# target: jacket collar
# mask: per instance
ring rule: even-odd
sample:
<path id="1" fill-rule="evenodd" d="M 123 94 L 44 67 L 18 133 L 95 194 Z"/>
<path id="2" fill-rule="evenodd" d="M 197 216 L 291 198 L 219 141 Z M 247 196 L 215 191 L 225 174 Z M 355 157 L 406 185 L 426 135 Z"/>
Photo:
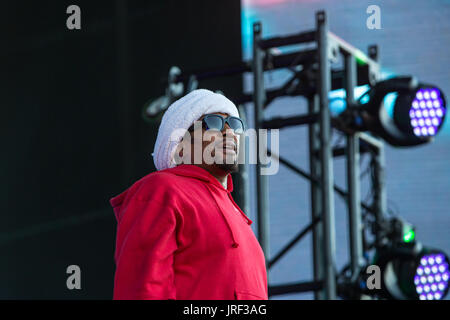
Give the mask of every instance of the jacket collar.
<path id="1" fill-rule="evenodd" d="M 172 168 L 166 169 L 172 173 L 181 176 L 192 177 L 212 184 L 216 186 L 220 189 L 229 192 L 229 193 L 233 191 L 233 183 L 231 174 L 228 174 L 227 179 L 227 188 L 225 189 L 221 183 L 210 173 L 207 170 L 195 165 L 191 164 L 182 164 Z"/>

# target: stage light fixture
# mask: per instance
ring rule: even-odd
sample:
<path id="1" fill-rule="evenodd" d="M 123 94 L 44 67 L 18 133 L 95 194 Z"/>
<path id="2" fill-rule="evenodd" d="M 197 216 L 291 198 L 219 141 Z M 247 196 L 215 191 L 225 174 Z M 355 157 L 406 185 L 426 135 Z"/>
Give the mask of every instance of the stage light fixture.
<path id="1" fill-rule="evenodd" d="M 442 126 L 445 116 L 446 111 L 445 100 L 443 94 L 438 88 L 431 86 L 420 86 L 416 91 L 406 95 L 399 96 L 394 107 L 394 121 L 401 130 L 410 134 L 414 134 L 416 137 L 423 138 L 431 137 L 436 135 Z"/>
<path id="2" fill-rule="evenodd" d="M 411 300 L 439 300 L 445 297 L 449 289 L 449 257 L 442 251 L 425 247 L 419 242 L 415 241 L 415 227 L 398 216 L 386 221 L 383 226 L 385 238 L 382 245 L 376 248 L 376 252 L 374 263 L 379 266 L 382 274 L 382 278 L 381 295 L 388 299 Z"/>
<path id="3" fill-rule="evenodd" d="M 384 221 L 380 225 L 380 242 L 375 247 L 374 256 L 366 267 L 361 268 L 361 272 L 355 280 L 351 279 L 351 275 L 344 273 L 349 271 L 348 266 L 341 271 L 341 281 L 338 287 L 341 296 L 348 299 L 359 299 L 363 297 L 375 297 L 379 299 L 408 300 L 443 300 L 449 291 L 450 272 L 449 267 L 450 261 L 448 256 L 441 250 L 426 247 L 415 239 L 415 230 L 414 226 L 401 218 L 395 217 Z M 368 288 L 368 280 L 371 275 L 365 271 L 369 264 L 378 266 L 380 271 L 380 287 L 376 290 Z"/>
<path id="4" fill-rule="evenodd" d="M 153 98 L 147 101 L 144 105 L 142 111 L 142 115 L 145 120 L 150 122 L 154 119 L 161 120 L 162 116 L 165 111 L 174 101 L 182 96 L 184 92 L 184 83 L 176 81 L 177 77 L 181 75 L 181 70 L 176 66 L 172 66 L 169 71 L 168 80 L 168 84 L 165 93 L 165 95 L 157 98 Z"/>
<path id="5" fill-rule="evenodd" d="M 450 275 L 449 266 L 449 258 L 443 251 L 422 247 L 421 243 L 405 243 L 394 247 L 382 249 L 377 253 L 378 256 L 374 263 L 380 267 L 382 274 L 382 280 L 381 289 L 382 295 L 389 299 L 404 300 L 440 300 L 444 298 L 448 292 L 449 288 L 449 279 Z"/>
<path id="6" fill-rule="evenodd" d="M 397 146 L 412 146 L 430 142 L 442 128 L 446 114 L 446 101 L 443 92 L 436 86 L 420 83 L 413 77 L 397 77 L 379 82 L 360 98 L 357 104 L 348 107 L 338 118 L 337 123 L 350 130 L 363 131 L 369 131 L 379 136 L 392 145 Z M 389 107 L 394 111 L 389 115 Z"/>
<path id="7" fill-rule="evenodd" d="M 417 267 L 414 278 L 414 282 L 417 294 L 421 300 L 438 300 L 442 298 L 448 290 L 449 270 L 449 262 L 444 254 L 438 252 L 424 255 L 420 258 L 420 263 Z"/>

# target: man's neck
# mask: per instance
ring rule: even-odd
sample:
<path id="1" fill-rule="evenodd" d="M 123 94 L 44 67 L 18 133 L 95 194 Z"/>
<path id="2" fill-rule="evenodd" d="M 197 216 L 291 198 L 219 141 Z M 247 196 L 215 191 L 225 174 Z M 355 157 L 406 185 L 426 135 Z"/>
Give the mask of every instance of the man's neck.
<path id="1" fill-rule="evenodd" d="M 210 166 L 208 165 L 196 165 L 206 170 L 218 180 L 222 185 L 225 189 L 227 189 L 227 185 L 229 172 L 227 172 L 219 168 Z"/>

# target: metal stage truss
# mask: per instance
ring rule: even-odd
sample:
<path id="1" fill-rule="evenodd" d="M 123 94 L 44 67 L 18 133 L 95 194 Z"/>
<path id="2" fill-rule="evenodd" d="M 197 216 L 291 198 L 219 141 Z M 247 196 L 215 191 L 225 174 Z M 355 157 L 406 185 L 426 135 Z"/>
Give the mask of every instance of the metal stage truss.
<path id="1" fill-rule="evenodd" d="M 348 130 L 331 117 L 329 106 L 329 94 L 331 90 L 344 89 L 346 93 L 346 104 L 351 105 L 355 102 L 354 91 L 356 86 L 368 84 L 372 86 L 380 79 L 380 69 L 377 46 L 369 46 L 367 55 L 329 31 L 325 11 L 318 11 L 316 15 L 316 27 L 312 30 L 291 35 L 262 39 L 262 23 L 253 23 L 253 60 L 239 63 L 235 65 L 198 72 L 182 73 L 168 79 L 169 85 L 188 81 L 191 88 L 201 80 L 251 72 L 253 76 L 253 94 L 242 94 L 233 101 L 238 105 L 253 101 L 255 129 L 277 129 L 289 126 L 308 125 L 309 131 L 309 157 L 310 169 L 309 173 L 268 150 L 266 153 L 294 172 L 310 181 L 311 211 L 311 222 L 269 260 L 269 217 L 267 176 L 260 174 L 263 167 L 259 158 L 256 167 L 256 183 L 258 239 L 265 254 L 268 269 L 272 268 L 294 245 L 311 231 L 313 239 L 312 251 L 314 271 L 314 277 L 311 281 L 269 286 L 269 296 L 302 292 L 314 292 L 315 299 L 336 299 L 339 295 L 340 287 L 335 261 L 335 224 L 334 193 L 345 199 L 348 205 L 348 224 L 351 280 L 356 280 L 364 264 L 364 258 L 362 210 L 372 215 L 374 219 L 373 230 L 377 244 L 382 241 L 382 227 L 386 210 L 386 192 L 384 182 L 384 145 L 379 138 L 365 133 Z M 264 111 L 273 100 L 283 96 L 304 96 L 308 102 L 308 114 L 284 118 L 279 117 L 264 121 Z M 360 155 L 366 152 L 370 153 L 372 174 L 372 201 L 370 205 L 361 201 L 360 190 Z M 266 90 L 264 86 L 264 72 L 288 67 L 294 74 L 287 82 L 277 89 Z M 346 191 L 334 184 L 333 177 L 333 157 L 346 157 L 347 183 Z M 346 136 L 346 146 L 334 148 L 331 144 L 331 128 L 339 130 Z M 304 49 L 284 54 L 273 54 L 272 48 L 298 44 L 307 44 Z M 343 62 L 339 68 L 331 68 L 338 63 L 341 57 Z"/>

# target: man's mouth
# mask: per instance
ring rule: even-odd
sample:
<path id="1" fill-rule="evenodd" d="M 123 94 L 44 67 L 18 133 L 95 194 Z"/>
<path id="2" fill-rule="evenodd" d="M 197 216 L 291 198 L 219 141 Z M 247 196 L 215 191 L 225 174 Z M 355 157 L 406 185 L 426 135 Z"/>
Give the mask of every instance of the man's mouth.
<path id="1" fill-rule="evenodd" d="M 225 143 L 223 146 L 224 151 L 227 150 L 233 151 L 235 152 L 237 151 L 237 147 L 236 144 L 232 143 Z"/>

